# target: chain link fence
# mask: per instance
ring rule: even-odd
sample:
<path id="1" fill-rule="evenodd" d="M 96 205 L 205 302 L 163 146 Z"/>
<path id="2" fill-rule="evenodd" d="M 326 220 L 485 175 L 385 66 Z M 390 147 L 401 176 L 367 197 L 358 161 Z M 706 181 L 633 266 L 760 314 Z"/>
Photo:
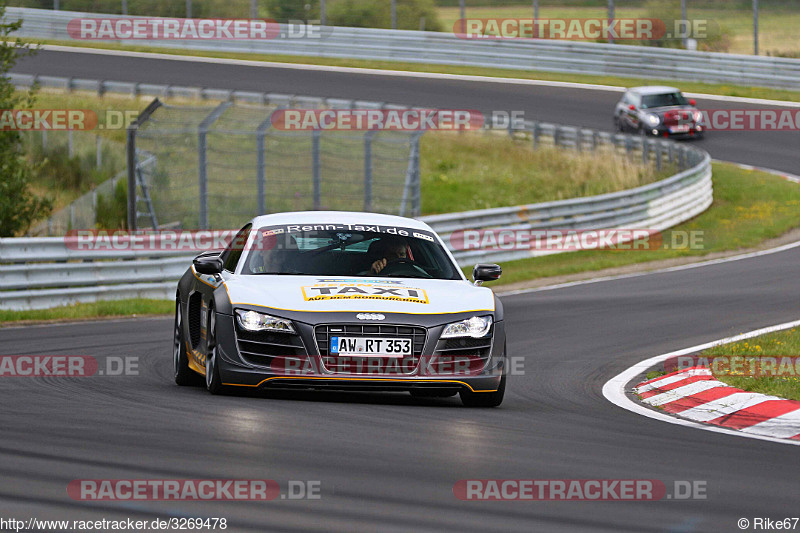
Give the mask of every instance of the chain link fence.
<path id="1" fill-rule="evenodd" d="M 136 193 L 128 208 L 136 213 L 135 228 L 152 227 L 198 229 L 239 227 L 243 221 L 257 215 L 275 212 L 306 210 L 360 210 L 411 216 L 420 215 L 420 186 L 418 165 L 419 133 L 390 131 L 287 131 L 274 128 L 270 119 L 275 111 L 300 104 L 305 109 L 323 109 L 330 101 L 305 97 L 302 101 L 271 102 L 261 105 L 227 101 L 217 105 L 192 106 L 156 104 L 128 134 L 129 151 L 136 153 L 135 173 Z"/>
<path id="2" fill-rule="evenodd" d="M 83 190 L 87 191 L 59 209 L 54 210 L 47 219 L 34 224 L 26 233 L 30 236 L 48 236 L 63 235 L 72 229 L 118 226 L 113 221 L 119 219 L 119 208 L 125 206 L 126 183 L 125 170 L 125 144 L 108 139 L 91 132 L 67 130 L 43 130 L 24 133 L 25 152 L 31 154 L 38 167 L 36 174 L 38 179 L 55 194 L 62 194 L 66 191 Z"/>

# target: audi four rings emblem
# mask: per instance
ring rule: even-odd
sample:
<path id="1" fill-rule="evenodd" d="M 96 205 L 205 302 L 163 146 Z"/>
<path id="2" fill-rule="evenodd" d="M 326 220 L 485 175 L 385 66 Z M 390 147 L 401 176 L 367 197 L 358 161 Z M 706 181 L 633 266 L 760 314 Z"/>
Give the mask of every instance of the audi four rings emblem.
<path id="1" fill-rule="evenodd" d="M 385 320 L 385 315 L 378 313 L 360 313 L 356 315 L 356 319 L 363 320 Z"/>

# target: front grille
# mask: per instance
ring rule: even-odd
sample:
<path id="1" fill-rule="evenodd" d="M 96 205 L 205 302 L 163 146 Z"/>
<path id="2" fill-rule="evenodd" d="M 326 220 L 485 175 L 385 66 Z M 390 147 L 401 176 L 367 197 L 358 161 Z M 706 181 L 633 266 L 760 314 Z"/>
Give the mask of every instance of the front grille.
<path id="1" fill-rule="evenodd" d="M 676 126 L 674 125 L 693 123 L 693 116 L 692 112 L 688 111 L 670 111 L 663 114 L 663 122 L 665 126 Z"/>
<path id="2" fill-rule="evenodd" d="M 491 354 L 492 336 L 491 332 L 488 336 L 479 339 L 471 338 L 459 338 L 440 340 L 437 347 L 436 355 L 425 369 L 437 375 L 459 374 L 476 374 L 483 370 Z"/>
<path id="3" fill-rule="evenodd" d="M 259 366 L 271 367 L 278 371 L 296 369 L 307 359 L 305 349 L 300 338 L 296 334 L 265 332 L 248 332 L 237 328 L 237 345 L 240 355 L 245 362 Z"/>
<path id="4" fill-rule="evenodd" d="M 315 337 L 321 360 L 325 370 L 336 373 L 359 374 L 410 374 L 416 370 L 423 350 L 426 338 L 426 329 L 421 327 L 396 325 L 374 324 L 331 324 L 315 326 Z M 347 356 L 341 357 L 329 354 L 330 346 L 330 339 L 334 336 L 404 338 L 412 340 L 412 355 L 400 358 L 367 357 Z"/>

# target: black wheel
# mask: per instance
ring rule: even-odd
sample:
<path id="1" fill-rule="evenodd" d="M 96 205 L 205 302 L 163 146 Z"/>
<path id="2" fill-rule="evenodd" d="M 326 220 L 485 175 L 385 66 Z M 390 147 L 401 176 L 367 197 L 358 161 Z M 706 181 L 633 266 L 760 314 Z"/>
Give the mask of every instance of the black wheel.
<path id="1" fill-rule="evenodd" d="M 209 308 L 208 323 L 206 332 L 207 338 L 207 353 L 205 361 L 205 381 L 207 390 L 212 394 L 219 394 L 223 392 L 224 388 L 222 384 L 217 363 L 217 355 L 218 351 L 215 332 L 216 324 L 216 314 L 213 308 Z"/>
<path id="2" fill-rule="evenodd" d="M 176 302 L 176 309 L 174 327 L 173 356 L 174 370 L 174 377 L 176 384 L 183 386 L 194 385 L 198 383 L 198 374 L 190 369 L 188 365 L 188 356 L 182 328 L 182 316 L 180 310 L 180 303 L 178 299 Z"/>
<path id="3" fill-rule="evenodd" d="M 410 392 L 411 396 L 415 398 L 443 398 L 455 396 L 459 392 L 456 390 L 436 390 L 416 389 L 412 389 Z"/>
<path id="4" fill-rule="evenodd" d="M 614 122 L 614 130 L 619 133 L 624 133 L 624 129 L 621 119 L 620 121 L 620 117 L 615 115 L 613 120 Z"/>

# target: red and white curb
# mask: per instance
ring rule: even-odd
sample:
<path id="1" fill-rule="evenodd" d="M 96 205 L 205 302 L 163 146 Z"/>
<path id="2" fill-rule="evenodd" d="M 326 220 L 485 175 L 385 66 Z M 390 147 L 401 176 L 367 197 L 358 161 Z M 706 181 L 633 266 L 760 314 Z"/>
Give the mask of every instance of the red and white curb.
<path id="1" fill-rule="evenodd" d="M 631 412 L 650 418 L 673 424 L 719 433 L 792 445 L 800 445 L 800 419 L 799 402 L 753 393 L 748 393 L 726 385 L 714 379 L 707 368 L 694 368 L 692 372 L 674 373 L 641 383 L 641 375 L 669 359 L 679 356 L 698 353 L 709 348 L 799 326 L 799 320 L 760 329 L 653 357 L 632 366 L 606 382 L 602 390 L 604 397 L 612 403 Z M 640 401 L 631 396 L 632 391 L 647 397 Z M 657 404 L 664 409 L 653 409 Z"/>
<path id="2" fill-rule="evenodd" d="M 740 431 L 744 433 L 775 438 L 800 440 L 800 401 L 789 400 L 764 394 L 747 392 L 716 380 L 710 370 L 704 367 L 692 367 L 642 382 L 633 389 L 642 402 L 686 419 Z"/>

